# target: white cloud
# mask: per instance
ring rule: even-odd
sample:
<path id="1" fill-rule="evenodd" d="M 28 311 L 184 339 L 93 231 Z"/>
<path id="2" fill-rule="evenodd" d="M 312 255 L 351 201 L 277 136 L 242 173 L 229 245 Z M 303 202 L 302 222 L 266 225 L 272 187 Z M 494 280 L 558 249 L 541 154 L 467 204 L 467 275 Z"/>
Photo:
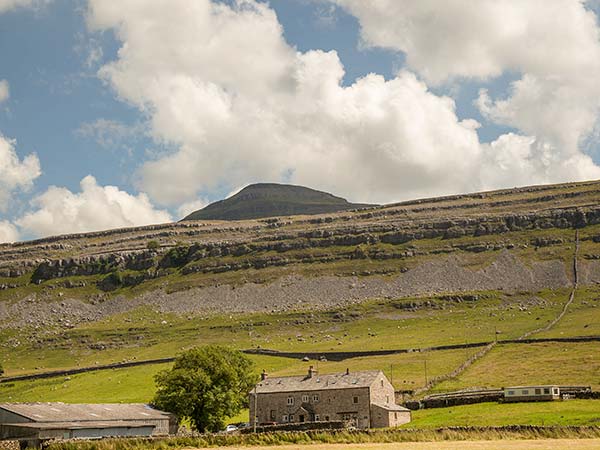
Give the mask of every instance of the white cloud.
<path id="1" fill-rule="evenodd" d="M 208 205 L 208 201 L 204 199 L 200 199 L 188 202 L 181 205 L 177 210 L 177 212 L 179 219 L 182 219 L 193 212 L 201 209 Z"/>
<path id="2" fill-rule="evenodd" d="M 478 102 L 483 113 L 492 121 L 514 127 L 526 134 L 536 136 L 563 158 L 580 157 L 579 145 L 594 129 L 600 110 L 600 33 L 596 15 L 587 8 L 584 0 L 523 0 L 519 1 L 497 0 L 448 0 L 441 6 L 438 0 L 380 0 L 376 2 L 365 2 L 361 0 L 335 0 L 359 19 L 363 41 L 368 45 L 388 48 L 405 52 L 408 65 L 432 83 L 438 84 L 463 78 L 492 79 L 508 71 L 519 73 L 522 77 L 514 82 L 506 98 L 493 99 L 483 90 Z"/>
<path id="3" fill-rule="evenodd" d="M 132 152 L 132 146 L 142 138 L 148 136 L 148 130 L 146 125 L 142 123 L 137 123 L 133 125 L 128 125 L 121 122 L 108 119 L 101 118 L 91 122 L 84 122 L 75 130 L 75 134 L 84 138 L 93 140 L 105 149 L 114 150 L 124 150 L 127 152 Z"/>
<path id="4" fill-rule="evenodd" d="M 25 191 L 31 188 L 35 179 L 41 175 L 41 170 L 38 157 L 34 154 L 28 155 L 21 161 L 18 156 L 15 149 L 16 141 L 5 138 L 1 133 L 0 136 L 0 211 L 6 210 L 11 200 L 11 195 L 14 191 L 21 190 Z"/>
<path id="5" fill-rule="evenodd" d="M 0 80 L 0 103 L 1 103 L 7 100 L 10 96 L 9 84 L 7 80 Z"/>
<path id="6" fill-rule="evenodd" d="M 537 138 L 508 135 L 491 144 L 480 144 L 476 130 L 479 124 L 472 120 L 458 120 L 453 99 L 432 93 L 424 81 L 405 69 L 388 81 L 373 73 L 346 87 L 340 85 L 345 71 L 335 51 L 298 52 L 286 43 L 275 13 L 263 3 L 240 0 L 232 7 L 207 0 L 156 0 L 150 5 L 135 1 L 112 2 L 90 0 L 88 23 L 93 30 L 113 29 L 122 44 L 117 60 L 101 68 L 100 74 L 123 100 L 135 105 L 149 117 L 153 138 L 173 145 L 177 148 L 145 163 L 139 170 L 140 188 L 161 204 L 176 205 L 196 199 L 199 192 L 234 187 L 256 181 L 288 181 L 330 191 L 357 201 L 387 202 L 418 196 L 450 193 L 533 182 L 600 177 L 600 170 L 578 150 L 560 150 L 550 134 L 537 133 L 548 124 L 539 117 L 523 130 Z M 409 54 L 411 65 L 433 83 L 456 76 L 491 77 L 504 71 L 506 53 L 518 51 L 516 37 L 490 57 L 487 24 L 499 34 L 523 36 L 531 32 L 562 55 L 561 39 L 539 35 L 542 27 L 554 23 L 546 21 L 524 34 L 519 31 L 523 19 L 516 10 L 514 21 L 500 21 L 504 26 L 497 25 L 496 2 L 482 1 L 483 6 L 450 1 L 447 10 L 433 25 L 421 18 L 436 2 L 402 2 L 407 13 L 394 14 L 396 2 L 382 0 L 378 2 L 343 2 L 347 8 L 364 6 L 367 19 L 354 10 L 366 31 L 369 8 L 380 13 L 382 33 L 390 33 L 389 42 L 396 42 L 394 23 L 404 17 L 416 52 L 423 52 L 423 60 Z M 569 15 L 586 29 L 578 34 L 574 24 L 559 27 L 593 54 L 587 12 Z M 456 28 L 464 25 L 465 17 L 454 26 L 444 14 L 457 14 L 463 7 L 467 19 L 487 20 L 473 32 Z M 512 106 L 502 113 L 492 99 L 481 98 L 488 115 L 508 122 Z M 532 67 L 553 64 L 543 59 L 551 54 L 548 50 L 529 63 Z M 585 106 L 580 121 L 585 129 L 588 110 Z M 431 51 L 431 67 L 426 66 L 425 52 Z M 455 40 L 458 51 L 442 39 Z M 432 34 L 431 40 L 421 44 L 420 38 Z M 525 64 L 527 58 L 515 58 L 515 64 Z M 390 10 L 377 11 L 377 5 L 389 6 Z M 535 38 L 527 38 L 528 45 L 537 45 Z M 454 52 L 455 57 L 446 57 L 444 51 Z M 539 4 L 544 16 L 547 7 Z"/>
<path id="7" fill-rule="evenodd" d="M 94 177 L 88 176 L 81 180 L 81 193 L 74 193 L 64 188 L 52 186 L 44 193 L 33 199 L 31 203 L 35 210 L 25 215 L 16 221 L 17 225 L 29 233 L 36 236 L 93 231 L 124 227 L 170 222 L 171 218 L 167 212 L 154 209 L 147 196 L 142 193 L 136 196 L 131 195 L 113 186 L 99 186 Z"/>
<path id="8" fill-rule="evenodd" d="M 19 240 L 19 234 L 17 229 L 14 225 L 7 221 L 0 221 L 0 243 L 8 243 L 15 242 Z"/>
<path id="9" fill-rule="evenodd" d="M 0 0 L 0 14 L 6 12 L 18 9 L 19 8 L 32 8 L 36 9 L 48 4 L 54 0 Z"/>

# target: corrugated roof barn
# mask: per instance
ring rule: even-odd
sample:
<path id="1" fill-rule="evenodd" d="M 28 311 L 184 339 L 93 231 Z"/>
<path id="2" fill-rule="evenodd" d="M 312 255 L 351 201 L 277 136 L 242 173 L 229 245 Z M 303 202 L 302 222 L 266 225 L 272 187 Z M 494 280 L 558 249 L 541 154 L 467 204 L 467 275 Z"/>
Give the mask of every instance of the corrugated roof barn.
<path id="1" fill-rule="evenodd" d="M 15 439 L 24 441 L 31 445 L 37 445 L 44 440 L 55 439 L 93 439 L 105 437 L 144 436 L 155 436 L 166 435 L 176 432 L 177 420 L 172 414 L 157 410 L 145 404 L 76 404 L 54 403 L 0 403 L 0 439 Z"/>

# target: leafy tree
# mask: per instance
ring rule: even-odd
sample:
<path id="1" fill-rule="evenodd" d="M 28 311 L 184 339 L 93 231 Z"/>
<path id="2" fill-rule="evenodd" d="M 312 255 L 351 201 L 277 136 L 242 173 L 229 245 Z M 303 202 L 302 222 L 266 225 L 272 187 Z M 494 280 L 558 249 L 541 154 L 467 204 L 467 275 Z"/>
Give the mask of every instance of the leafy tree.
<path id="1" fill-rule="evenodd" d="M 189 350 L 178 357 L 175 361 L 172 369 L 159 372 L 154 378 L 158 388 L 152 403 L 158 408 L 176 414 L 180 419 L 188 418 L 194 428 L 201 432 L 215 432 L 223 429 L 225 419 L 237 415 L 247 403 L 247 395 L 258 379 L 253 372 L 253 362 L 242 353 L 222 346 L 210 345 Z"/>

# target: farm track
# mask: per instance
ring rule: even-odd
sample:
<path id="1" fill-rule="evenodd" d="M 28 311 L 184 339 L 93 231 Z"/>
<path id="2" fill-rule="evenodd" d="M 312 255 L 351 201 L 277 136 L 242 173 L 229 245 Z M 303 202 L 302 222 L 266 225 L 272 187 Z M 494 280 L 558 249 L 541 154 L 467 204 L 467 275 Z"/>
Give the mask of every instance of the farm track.
<path id="1" fill-rule="evenodd" d="M 579 240 L 579 232 L 576 230 L 575 249 L 573 264 L 573 286 L 568 300 L 563 307 L 561 311 L 557 317 L 544 327 L 533 330 L 526 333 L 519 338 L 519 340 L 523 340 L 534 334 L 541 332 L 547 331 L 554 327 L 564 316 L 567 312 L 575 297 L 579 282 L 578 277 L 578 264 Z"/>
<path id="2" fill-rule="evenodd" d="M 561 311 L 550 323 L 545 326 L 525 333 L 516 340 L 522 341 L 533 335 L 543 331 L 547 331 L 554 327 L 565 315 L 573 301 L 578 287 L 578 263 L 579 241 L 579 231 L 575 230 L 575 249 L 573 259 L 573 286 L 568 300 L 564 305 Z M 453 371 L 449 373 L 436 377 L 431 380 L 422 388 L 416 390 L 414 395 L 419 395 L 427 392 L 437 385 L 443 382 L 457 377 L 477 361 L 486 356 L 499 342 L 495 341 L 488 344 L 481 350 L 470 357 L 462 364 Z"/>

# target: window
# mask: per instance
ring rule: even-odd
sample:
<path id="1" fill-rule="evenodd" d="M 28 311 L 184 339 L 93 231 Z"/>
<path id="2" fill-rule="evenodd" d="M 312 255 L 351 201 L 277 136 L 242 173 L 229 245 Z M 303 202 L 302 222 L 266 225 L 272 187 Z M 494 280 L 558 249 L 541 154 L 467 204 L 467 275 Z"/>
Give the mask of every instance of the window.
<path id="1" fill-rule="evenodd" d="M 320 399 L 319 395 L 318 394 L 314 394 L 316 395 L 313 395 L 313 400 L 314 402 L 318 402 Z"/>
<path id="2" fill-rule="evenodd" d="M 294 397 L 288 397 L 287 400 L 287 405 L 294 405 Z"/>
<path id="3" fill-rule="evenodd" d="M 397 412 L 394 412 L 394 419 L 397 420 L 398 419 L 397 414 Z"/>
<path id="4" fill-rule="evenodd" d="M 544 394 L 550 394 L 550 389 L 548 388 L 544 388 Z"/>
<path id="5" fill-rule="evenodd" d="M 554 388 L 553 391 L 554 395 L 558 395 L 559 394 L 559 390 L 558 388 Z"/>
<path id="6" fill-rule="evenodd" d="M 535 390 L 535 395 L 541 395 L 541 389 L 537 388 Z"/>
<path id="7" fill-rule="evenodd" d="M 314 421 L 318 422 L 320 419 L 320 417 L 317 413 L 314 417 Z"/>
<path id="8" fill-rule="evenodd" d="M 359 402 L 359 398 L 358 396 L 354 396 L 353 399 L 353 403 L 356 404 Z"/>
<path id="9" fill-rule="evenodd" d="M 525 395 L 529 395 L 529 390 L 522 390 L 522 394 Z"/>
<path id="10" fill-rule="evenodd" d="M 270 413 L 270 419 L 274 421 L 276 417 L 276 412 L 275 410 L 271 410 Z"/>
<path id="11" fill-rule="evenodd" d="M 390 402 L 389 395 L 387 395 L 386 398 L 386 403 L 389 403 Z"/>
<path id="12" fill-rule="evenodd" d="M 515 395 L 515 391 L 513 390 L 509 390 L 508 393 L 509 396 Z"/>
<path id="13" fill-rule="evenodd" d="M 327 414 L 325 417 L 325 421 L 329 421 L 330 419 L 330 418 Z"/>
<path id="14" fill-rule="evenodd" d="M 287 415 L 283 415 L 282 418 L 282 422 L 288 422 L 289 418 L 289 416 Z"/>
<path id="15" fill-rule="evenodd" d="M 381 386 L 383 389 L 384 385 L 384 382 L 382 378 L 381 382 Z"/>
<path id="16" fill-rule="evenodd" d="M 309 400 L 309 396 L 307 395 L 302 395 L 302 401 L 303 403 L 307 403 Z"/>
<path id="17" fill-rule="evenodd" d="M 289 422 L 294 422 L 294 416 L 295 415 L 291 414 L 289 416 Z"/>

